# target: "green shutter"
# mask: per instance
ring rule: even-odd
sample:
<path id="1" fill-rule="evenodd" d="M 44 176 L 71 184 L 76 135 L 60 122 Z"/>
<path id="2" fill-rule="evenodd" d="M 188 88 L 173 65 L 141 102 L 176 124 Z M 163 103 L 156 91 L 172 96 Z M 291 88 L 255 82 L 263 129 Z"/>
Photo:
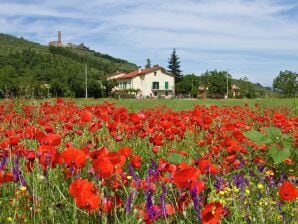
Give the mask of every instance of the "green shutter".
<path id="1" fill-rule="evenodd" d="M 168 89 L 169 88 L 169 84 L 167 80 L 165 83 L 165 89 Z"/>

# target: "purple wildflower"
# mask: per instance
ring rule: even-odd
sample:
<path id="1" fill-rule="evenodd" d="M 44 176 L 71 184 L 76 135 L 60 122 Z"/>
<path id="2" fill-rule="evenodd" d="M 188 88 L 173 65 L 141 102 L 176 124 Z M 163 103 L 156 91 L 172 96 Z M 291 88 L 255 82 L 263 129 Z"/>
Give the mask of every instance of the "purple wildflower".
<path id="1" fill-rule="evenodd" d="M 268 187 L 271 188 L 275 187 L 275 183 L 274 178 L 273 176 L 267 176 L 266 178 Z"/>
<path id="2" fill-rule="evenodd" d="M 244 175 L 239 174 L 238 176 L 238 174 L 232 177 L 234 185 L 239 188 L 240 188 L 241 194 L 242 199 L 244 195 L 244 187 L 248 185 L 249 184 L 247 179 L 245 179 Z"/>
<path id="3" fill-rule="evenodd" d="M 198 222 L 199 224 L 201 219 L 200 213 L 199 202 L 199 201 L 197 197 L 197 187 L 195 187 L 191 190 L 190 194 L 194 204 L 194 208 L 197 214 Z"/>
<path id="4" fill-rule="evenodd" d="M 136 183 L 136 187 L 139 188 L 140 184 L 140 180 L 136 175 L 134 171 L 134 169 L 132 165 L 130 163 L 128 169 L 130 170 L 128 172 L 131 177 L 132 175 L 132 177 Z"/>
<path id="5" fill-rule="evenodd" d="M 163 183 L 162 187 L 162 191 L 163 191 L 161 195 L 160 196 L 161 214 L 162 212 L 163 217 L 166 217 L 167 214 L 166 213 L 165 201 L 166 195 L 166 191 L 167 193 L 165 185 Z"/>
<path id="6" fill-rule="evenodd" d="M 148 175 L 150 176 L 154 176 L 158 175 L 158 167 L 156 163 L 152 158 L 151 160 L 151 164 L 148 171 Z"/>
<path id="7" fill-rule="evenodd" d="M 242 157 L 240 160 L 240 164 L 238 168 L 243 168 L 245 165 L 246 164 L 244 159 Z"/>
<path id="8" fill-rule="evenodd" d="M 284 182 L 285 179 L 286 181 L 287 176 L 286 172 L 285 174 L 284 172 L 280 177 L 279 181 L 280 183 Z"/>
<path id="9" fill-rule="evenodd" d="M 282 217 L 282 222 L 283 224 L 287 222 L 285 222 L 285 217 L 283 212 L 282 209 L 282 202 L 280 201 L 278 201 L 277 206 L 279 212 Z"/>
<path id="10" fill-rule="evenodd" d="M 19 181 L 23 187 L 24 185 L 29 191 L 28 185 L 25 180 L 20 171 L 19 170 L 19 156 L 17 155 L 14 161 L 13 166 L 13 174 L 14 180 L 15 182 Z"/>
<path id="11" fill-rule="evenodd" d="M 128 215 L 131 211 L 131 205 L 135 195 L 135 190 L 134 190 L 130 192 L 127 199 L 125 209 L 126 207 L 126 212 Z"/>
<path id="12" fill-rule="evenodd" d="M 223 179 L 217 176 L 215 176 L 216 180 L 214 184 L 214 185 L 218 191 L 220 191 L 224 189 L 224 183 Z"/>
<path id="13" fill-rule="evenodd" d="M 19 181 L 20 177 L 19 166 L 19 158 L 17 155 L 16 157 L 13 164 L 13 177 L 15 182 Z"/>
<path id="14" fill-rule="evenodd" d="M 152 197 L 152 191 L 150 190 L 149 189 L 146 193 L 146 206 L 149 218 L 152 219 L 154 218 L 156 214 L 154 209 Z"/>
<path id="15" fill-rule="evenodd" d="M 7 154 L 5 155 L 4 156 L 0 164 L 0 171 L 4 168 L 6 164 L 8 159 L 8 155 Z"/>
<path id="16" fill-rule="evenodd" d="M 265 170 L 265 166 L 263 165 L 258 165 L 257 167 L 260 173 L 261 171 L 261 173 Z"/>

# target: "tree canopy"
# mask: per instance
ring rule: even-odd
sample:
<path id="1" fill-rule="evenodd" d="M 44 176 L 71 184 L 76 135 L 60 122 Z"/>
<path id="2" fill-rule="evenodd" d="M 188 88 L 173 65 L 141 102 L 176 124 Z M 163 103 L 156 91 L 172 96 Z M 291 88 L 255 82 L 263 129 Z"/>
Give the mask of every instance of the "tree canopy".
<path id="1" fill-rule="evenodd" d="M 177 56 L 176 52 L 175 48 L 174 48 L 170 56 L 168 63 L 168 67 L 171 73 L 175 75 L 175 82 L 177 82 L 181 81 L 182 77 L 182 71 L 180 69 L 180 63 L 178 55 Z"/>
<path id="2" fill-rule="evenodd" d="M 274 79 L 273 83 L 273 87 L 275 91 L 280 91 L 284 96 L 289 97 L 294 97 L 298 92 L 298 74 L 294 72 L 285 70 L 287 71 L 281 71 L 278 76 Z"/>
<path id="3" fill-rule="evenodd" d="M 146 63 L 145 68 L 151 68 L 151 61 L 148 57 L 148 59 L 146 59 Z"/>
<path id="4" fill-rule="evenodd" d="M 220 71 L 214 70 L 212 71 L 207 71 L 201 75 L 200 80 L 200 84 L 205 87 L 208 87 L 208 93 L 211 98 L 215 98 L 222 97 L 227 93 L 227 87 L 229 92 L 230 90 L 232 85 L 231 82 L 231 76 L 229 73 L 225 71 Z"/>
<path id="5" fill-rule="evenodd" d="M 129 72 L 137 68 L 137 66 L 124 60 L 116 58 L 90 50 L 83 50 L 59 47 L 47 47 L 22 39 L 7 35 L 0 34 L 0 97 L 44 97 L 48 96 L 73 97 L 85 97 L 85 79 L 84 70 L 85 62 L 88 66 L 88 96 L 99 97 L 106 92 L 100 89 L 104 88 L 102 80 L 109 74 L 116 72 L 118 70 Z M 16 43 L 14 46 L 12 43 Z"/>

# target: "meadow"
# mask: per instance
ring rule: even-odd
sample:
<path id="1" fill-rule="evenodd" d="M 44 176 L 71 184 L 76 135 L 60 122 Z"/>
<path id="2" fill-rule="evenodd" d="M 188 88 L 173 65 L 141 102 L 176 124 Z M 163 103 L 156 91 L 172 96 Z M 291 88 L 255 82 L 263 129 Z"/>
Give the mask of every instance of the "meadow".
<path id="1" fill-rule="evenodd" d="M 158 100 L 52 99 L 47 101 L 23 100 L 4 100 L 0 102 L 0 223 L 209 223 L 295 223 L 297 215 L 297 162 L 298 130 L 297 103 L 295 99 L 221 100 Z"/>
<path id="2" fill-rule="evenodd" d="M 153 108 L 158 107 L 165 106 L 172 109 L 176 111 L 191 109 L 196 105 L 202 105 L 209 106 L 213 105 L 220 106 L 241 106 L 248 105 L 249 107 L 253 107 L 257 104 L 263 108 L 276 108 L 274 107 L 282 108 L 286 108 L 290 110 L 295 114 L 298 115 L 298 99 L 294 98 L 273 98 L 251 99 L 227 99 L 229 100 L 220 99 L 216 100 L 212 99 L 163 99 L 145 99 L 141 100 L 129 99 L 123 99 L 101 98 L 97 99 L 91 98 L 86 99 L 84 98 L 66 98 L 65 101 L 68 102 L 74 101 L 78 106 L 101 104 L 107 102 L 115 104 L 119 106 L 125 106 L 130 112 L 137 111 L 148 108 Z M 46 101 L 53 103 L 55 102 L 55 99 L 50 99 L 48 100 L 20 100 L 21 104 L 25 103 L 36 104 Z"/>

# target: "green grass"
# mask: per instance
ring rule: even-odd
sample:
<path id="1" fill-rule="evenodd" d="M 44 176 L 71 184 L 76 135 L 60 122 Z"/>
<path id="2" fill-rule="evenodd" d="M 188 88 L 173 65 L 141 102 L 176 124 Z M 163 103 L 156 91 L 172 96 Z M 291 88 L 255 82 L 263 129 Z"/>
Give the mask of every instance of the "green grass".
<path id="1" fill-rule="evenodd" d="M 96 99 L 90 98 L 86 99 L 82 98 L 73 99 L 67 98 L 64 100 L 68 101 L 73 100 L 78 106 L 100 104 L 106 101 L 112 103 L 114 103 L 119 106 L 124 106 L 130 111 L 138 111 L 142 109 L 148 108 L 152 108 L 160 106 L 166 106 L 176 111 L 187 110 L 192 108 L 196 105 L 205 105 L 209 106 L 213 105 L 220 106 L 243 106 L 246 104 L 251 107 L 255 107 L 256 104 L 263 108 L 272 108 L 281 107 L 286 108 L 291 111 L 291 113 L 297 116 L 298 114 L 298 99 L 294 98 L 280 99 L 276 98 L 254 99 L 230 99 L 226 100 L 222 99 L 217 100 L 209 99 L 154 99 L 146 99 L 142 100 L 130 99 L 123 99 L 117 100 L 109 98 L 101 99 Z M 49 102 L 54 102 L 56 99 L 50 99 Z M 39 100 L 33 102 L 40 102 Z"/>

